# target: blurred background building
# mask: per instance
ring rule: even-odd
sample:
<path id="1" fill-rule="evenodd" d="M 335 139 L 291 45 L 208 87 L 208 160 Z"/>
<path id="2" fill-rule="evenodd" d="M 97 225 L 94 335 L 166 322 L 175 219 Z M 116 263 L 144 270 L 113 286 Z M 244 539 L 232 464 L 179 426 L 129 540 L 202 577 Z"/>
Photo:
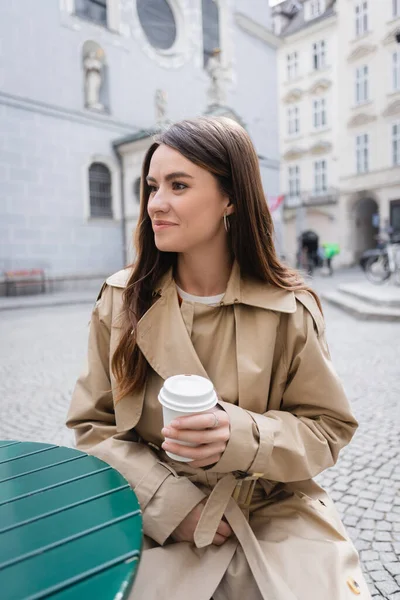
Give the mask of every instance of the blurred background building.
<path id="1" fill-rule="evenodd" d="M 289 259 L 294 260 L 298 237 L 302 231 L 310 229 L 318 233 L 321 242 L 339 243 L 342 251 L 336 263 L 350 264 L 357 260 L 364 250 L 374 247 L 379 233 L 400 229 L 400 46 L 398 42 L 400 27 L 400 0 L 284 0 L 273 3 L 273 29 L 282 41 L 278 52 L 281 168 L 281 191 L 285 194 L 284 211 L 284 246 Z"/>
<path id="2" fill-rule="evenodd" d="M 229 115 L 244 124 L 256 145 L 266 194 L 271 197 L 279 195 L 279 171 L 276 52 L 277 38 L 272 32 L 271 16 L 267 0 L 72 0 L 42 0 L 38 3 L 27 0 L 0 4 L 0 131 L 0 205 L 1 217 L 0 270 L 44 268 L 49 277 L 68 278 L 101 277 L 121 268 L 132 256 L 131 241 L 139 210 L 140 164 L 154 133 L 169 122 L 203 114 Z"/>

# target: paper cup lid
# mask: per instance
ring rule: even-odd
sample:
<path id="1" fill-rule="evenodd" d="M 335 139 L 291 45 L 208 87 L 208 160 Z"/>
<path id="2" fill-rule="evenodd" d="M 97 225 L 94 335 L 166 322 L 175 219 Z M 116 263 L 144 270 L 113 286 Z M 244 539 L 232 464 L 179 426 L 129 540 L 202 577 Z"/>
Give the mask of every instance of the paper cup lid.
<path id="1" fill-rule="evenodd" d="M 190 410 L 206 410 L 213 407 L 216 403 L 216 394 L 213 385 L 211 381 L 203 377 L 195 375 L 176 375 L 165 380 L 163 388 L 161 389 L 159 399 L 163 405 L 174 409 L 181 410 L 186 408 Z"/>

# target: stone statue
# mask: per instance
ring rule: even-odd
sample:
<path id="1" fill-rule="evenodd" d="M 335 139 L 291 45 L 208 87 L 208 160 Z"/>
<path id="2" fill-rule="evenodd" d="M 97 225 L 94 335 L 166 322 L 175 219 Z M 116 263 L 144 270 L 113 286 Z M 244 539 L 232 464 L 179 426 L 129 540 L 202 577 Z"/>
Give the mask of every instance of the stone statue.
<path id="1" fill-rule="evenodd" d="M 222 106 L 226 104 L 225 82 L 227 69 L 221 64 L 221 50 L 217 48 L 213 50 L 213 51 L 206 65 L 206 70 L 211 80 L 208 91 L 209 106 Z"/>
<path id="2" fill-rule="evenodd" d="M 103 76 L 102 74 L 103 70 L 103 63 L 101 59 L 101 50 L 91 50 L 84 58 L 83 63 L 85 74 L 85 102 L 87 107 L 91 109 L 102 110 L 104 107 L 100 100 L 100 92 Z"/>
<path id="3" fill-rule="evenodd" d="M 156 121 L 157 125 L 161 125 L 167 122 L 166 116 L 167 108 L 167 93 L 161 89 L 157 89 L 155 95 L 155 107 Z"/>

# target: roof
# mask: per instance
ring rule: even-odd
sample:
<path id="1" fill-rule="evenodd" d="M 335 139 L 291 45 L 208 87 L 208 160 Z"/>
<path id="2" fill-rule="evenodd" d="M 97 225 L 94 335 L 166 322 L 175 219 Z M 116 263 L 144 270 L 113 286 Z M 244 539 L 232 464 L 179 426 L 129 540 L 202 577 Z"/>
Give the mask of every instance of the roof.
<path id="1" fill-rule="evenodd" d="M 117 139 L 113 143 L 113 147 L 117 148 L 123 145 L 136 142 L 145 139 L 150 138 L 165 130 L 165 128 L 170 123 L 166 123 L 164 126 L 138 130 L 138 131 L 122 138 Z M 226 106 L 212 105 L 204 113 L 205 116 L 223 116 L 231 118 L 235 120 L 245 128 L 245 124 L 237 113 L 232 109 Z"/>
<path id="2" fill-rule="evenodd" d="M 277 6 L 274 12 L 276 14 L 283 14 L 291 19 L 288 24 L 281 32 L 279 37 L 285 37 L 291 35 L 303 29 L 310 27 L 327 19 L 335 15 L 336 13 L 335 8 L 335 0 L 327 0 L 328 5 L 324 13 L 317 17 L 309 20 L 305 20 L 304 15 L 304 9 L 303 7 L 293 10 L 291 0 L 285 0 L 287 1 Z"/>
<path id="3" fill-rule="evenodd" d="M 247 128 L 241 117 L 231 108 L 227 106 L 212 105 L 204 112 L 204 116 L 213 117 L 211 116 L 220 117 L 225 117 L 230 118 L 237 121 L 243 128 Z"/>
<path id="4" fill-rule="evenodd" d="M 151 128 L 147 129 L 142 129 L 136 132 L 122 138 L 117 139 L 113 143 L 113 148 L 117 148 L 122 145 L 134 142 L 151 137 L 155 135 L 161 131 L 161 128 Z"/>

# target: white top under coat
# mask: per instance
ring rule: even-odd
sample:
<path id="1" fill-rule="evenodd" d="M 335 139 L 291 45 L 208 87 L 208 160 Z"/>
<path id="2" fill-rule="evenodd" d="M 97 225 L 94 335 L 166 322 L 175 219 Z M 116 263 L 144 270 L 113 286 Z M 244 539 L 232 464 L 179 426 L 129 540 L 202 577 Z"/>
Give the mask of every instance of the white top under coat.
<path id="1" fill-rule="evenodd" d="M 212 296 L 198 296 L 190 294 L 181 289 L 177 284 L 176 288 L 180 297 L 186 301 L 198 303 L 211 306 L 217 306 L 222 300 L 225 294 L 225 293 L 220 294 Z"/>

